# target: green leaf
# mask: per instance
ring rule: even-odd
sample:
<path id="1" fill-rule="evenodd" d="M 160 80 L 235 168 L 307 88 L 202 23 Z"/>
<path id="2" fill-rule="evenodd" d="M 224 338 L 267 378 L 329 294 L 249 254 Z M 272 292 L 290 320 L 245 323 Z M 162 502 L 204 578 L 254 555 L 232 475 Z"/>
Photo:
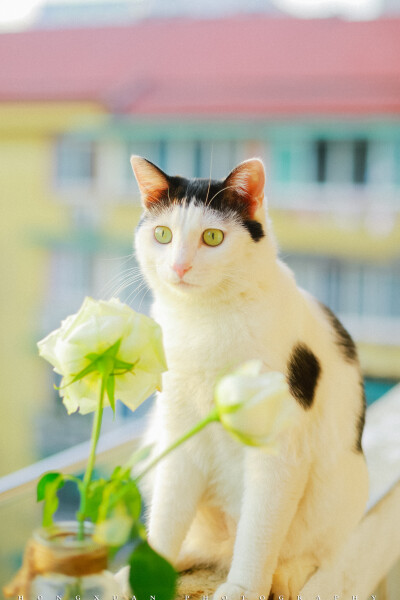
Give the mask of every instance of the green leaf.
<path id="1" fill-rule="evenodd" d="M 96 521 L 100 522 L 107 520 L 114 511 L 119 507 L 125 508 L 132 519 L 135 520 L 139 518 L 141 509 L 141 499 L 139 491 L 135 482 L 132 480 L 125 481 L 120 479 L 115 479 L 106 483 L 103 492 L 101 502 L 98 508 L 98 515 Z"/>
<path id="2" fill-rule="evenodd" d="M 104 489 L 107 483 L 106 479 L 101 479 L 92 481 L 91 480 L 87 488 L 87 495 L 85 509 L 85 513 L 84 517 L 90 519 L 93 523 L 97 523 L 98 517 L 99 507 L 101 504 Z"/>
<path id="3" fill-rule="evenodd" d="M 119 495 L 117 499 L 116 505 L 123 504 L 126 508 L 131 517 L 136 521 L 140 516 L 140 512 L 142 504 L 141 496 L 136 484 L 133 480 L 123 482 Z"/>
<path id="4" fill-rule="evenodd" d="M 130 571 L 129 580 L 132 591 L 138 600 L 148 600 L 150 595 L 154 596 L 159 600 L 172 600 L 175 596 L 177 573 L 169 562 L 154 551 L 147 542 L 142 542 L 134 550 L 129 559 Z"/>
<path id="5" fill-rule="evenodd" d="M 123 497 L 125 505 L 133 519 L 136 520 L 139 518 L 141 510 L 141 496 L 136 484 L 133 480 L 125 484 L 125 488 Z"/>
<path id="6" fill-rule="evenodd" d="M 60 477 L 61 473 L 57 472 L 48 472 L 43 475 L 38 482 L 37 487 L 37 502 L 44 500 L 46 487 L 47 485 Z"/>
<path id="7" fill-rule="evenodd" d="M 62 488 L 66 481 L 62 473 L 46 473 L 41 479 L 38 484 L 37 493 L 37 497 L 38 501 L 44 501 L 43 515 L 42 522 L 43 527 L 47 527 L 53 525 L 53 516 L 58 507 L 59 501 L 57 495 L 57 491 Z"/>
<path id="8" fill-rule="evenodd" d="M 125 472 L 124 472 L 122 467 L 120 466 L 116 466 L 113 471 L 110 478 L 112 480 L 125 478 Z"/>

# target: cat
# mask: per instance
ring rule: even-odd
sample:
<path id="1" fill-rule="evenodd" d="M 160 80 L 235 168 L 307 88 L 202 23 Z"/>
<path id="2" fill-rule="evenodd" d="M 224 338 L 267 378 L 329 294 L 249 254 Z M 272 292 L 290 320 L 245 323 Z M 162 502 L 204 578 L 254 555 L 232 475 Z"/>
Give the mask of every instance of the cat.
<path id="1" fill-rule="evenodd" d="M 262 359 L 264 370 L 284 372 L 294 401 L 301 407 L 296 423 L 280 435 L 277 455 L 237 443 L 218 423 L 212 424 L 161 462 L 148 485 L 151 497 L 148 524 L 150 544 L 181 571 L 197 565 L 214 565 L 227 571 L 226 581 L 215 592 L 214 599 L 238 600 L 243 595 L 249 600 L 261 597 L 294 599 L 312 573 L 330 560 L 364 513 L 368 492 L 368 477 L 361 442 L 365 413 L 365 398 L 356 349 L 350 336 L 331 311 L 297 286 L 291 270 L 278 258 L 277 247 L 264 204 L 265 169 L 261 160 L 254 158 L 241 163 L 222 181 L 169 176 L 143 157 L 133 156 L 130 161 L 140 189 L 144 211 L 135 236 L 136 253 L 143 273 L 154 295 L 153 316 L 162 327 L 168 368 L 156 404 L 149 435 L 158 453 L 208 414 L 213 404 L 213 388 L 219 375 L 249 359 Z"/>

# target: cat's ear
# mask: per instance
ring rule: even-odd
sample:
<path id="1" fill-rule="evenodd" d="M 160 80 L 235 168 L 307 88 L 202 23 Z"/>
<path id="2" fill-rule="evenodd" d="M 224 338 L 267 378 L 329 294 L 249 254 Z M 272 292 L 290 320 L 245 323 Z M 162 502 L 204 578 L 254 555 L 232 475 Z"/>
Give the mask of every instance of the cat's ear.
<path id="1" fill-rule="evenodd" d="M 251 216 L 253 216 L 258 207 L 261 206 L 264 197 L 265 173 L 263 162 L 257 158 L 253 158 L 240 163 L 229 175 L 225 181 L 226 186 L 235 189 L 243 198 L 244 202 L 248 203 Z"/>
<path id="2" fill-rule="evenodd" d="M 131 165 L 138 184 L 141 195 L 142 202 L 146 208 L 150 208 L 151 204 L 158 201 L 162 195 L 166 193 L 169 187 L 168 176 L 160 169 L 155 165 L 146 159 L 139 156 L 133 155 L 130 159 Z"/>

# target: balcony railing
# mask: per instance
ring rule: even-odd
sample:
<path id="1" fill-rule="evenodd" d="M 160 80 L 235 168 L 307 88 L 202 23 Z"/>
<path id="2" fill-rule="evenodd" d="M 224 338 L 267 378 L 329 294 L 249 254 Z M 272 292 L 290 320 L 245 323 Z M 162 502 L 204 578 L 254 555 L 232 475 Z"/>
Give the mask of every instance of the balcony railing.
<path id="1" fill-rule="evenodd" d="M 330 567 L 317 571 L 305 585 L 300 595 L 301 600 L 313 600 L 318 597 L 322 600 L 367 600 L 376 596 L 376 600 L 399 600 L 400 596 L 400 384 L 368 408 L 363 443 L 370 475 L 370 496 L 366 514 Z M 71 472 L 78 471 L 83 467 L 88 450 L 87 443 L 75 447 L 0 479 L 0 556 L 4 565 L 1 572 L 2 580 L 6 580 L 19 565 L 22 548 L 30 531 L 39 524 L 39 512 L 34 500 L 34 490 L 38 477 L 44 472 L 54 469 Z M 99 447 L 99 464 L 104 468 L 111 468 L 128 456 L 134 447 L 143 426 L 142 422 L 131 422 L 102 438 Z M 193 599 L 200 593 L 211 594 L 220 582 L 217 574 L 207 570 L 200 571 L 183 576 L 180 585 L 181 594 L 191 595 Z"/>
<path id="2" fill-rule="evenodd" d="M 268 194 L 272 208 L 305 212 L 331 214 L 337 219 L 337 215 L 344 215 L 350 218 L 370 217 L 374 219 L 378 218 L 391 220 L 400 213 L 400 187 L 395 185 L 375 184 L 367 184 L 363 185 L 340 183 L 304 183 L 294 182 L 282 184 L 271 184 Z"/>

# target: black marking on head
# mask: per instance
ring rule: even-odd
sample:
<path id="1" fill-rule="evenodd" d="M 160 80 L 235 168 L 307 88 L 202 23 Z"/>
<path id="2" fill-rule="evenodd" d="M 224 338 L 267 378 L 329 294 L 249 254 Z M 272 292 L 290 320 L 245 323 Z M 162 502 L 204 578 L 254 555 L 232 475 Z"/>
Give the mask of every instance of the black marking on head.
<path id="1" fill-rule="evenodd" d="M 261 223 L 255 220 L 244 221 L 243 225 L 245 226 L 245 227 L 249 232 L 252 238 L 255 242 L 257 242 L 265 236 L 265 234 Z"/>
<path id="2" fill-rule="evenodd" d="M 365 423 L 366 411 L 366 399 L 365 392 L 364 383 L 362 378 L 360 378 L 361 400 L 361 410 L 356 423 L 356 430 L 357 434 L 355 448 L 356 452 L 361 453 L 363 452 L 362 445 L 362 436 L 364 428 Z"/>
<path id="3" fill-rule="evenodd" d="M 265 236 L 265 234 L 261 223 L 251 218 L 250 209 L 250 205 L 237 190 L 226 188 L 224 181 L 195 178 L 191 180 L 176 176 L 177 177 L 168 177 L 169 185 L 167 193 L 164 192 L 156 201 L 152 202 L 148 207 L 149 213 L 158 210 L 174 205 L 193 202 L 195 205 L 208 207 L 226 216 L 233 214 L 238 217 L 241 224 L 249 233 L 253 240 L 257 242 Z"/>
<path id="4" fill-rule="evenodd" d="M 320 305 L 324 311 L 328 318 L 330 323 L 335 331 L 336 339 L 336 343 L 346 361 L 350 363 L 357 361 L 357 350 L 354 342 L 350 335 L 332 311 L 328 307 L 321 303 Z"/>
<path id="5" fill-rule="evenodd" d="M 288 364 L 288 383 L 292 394 L 303 408 L 308 409 L 312 406 L 317 384 L 321 371 L 321 369 L 319 361 L 312 351 L 303 343 L 299 343 L 293 349 Z"/>

